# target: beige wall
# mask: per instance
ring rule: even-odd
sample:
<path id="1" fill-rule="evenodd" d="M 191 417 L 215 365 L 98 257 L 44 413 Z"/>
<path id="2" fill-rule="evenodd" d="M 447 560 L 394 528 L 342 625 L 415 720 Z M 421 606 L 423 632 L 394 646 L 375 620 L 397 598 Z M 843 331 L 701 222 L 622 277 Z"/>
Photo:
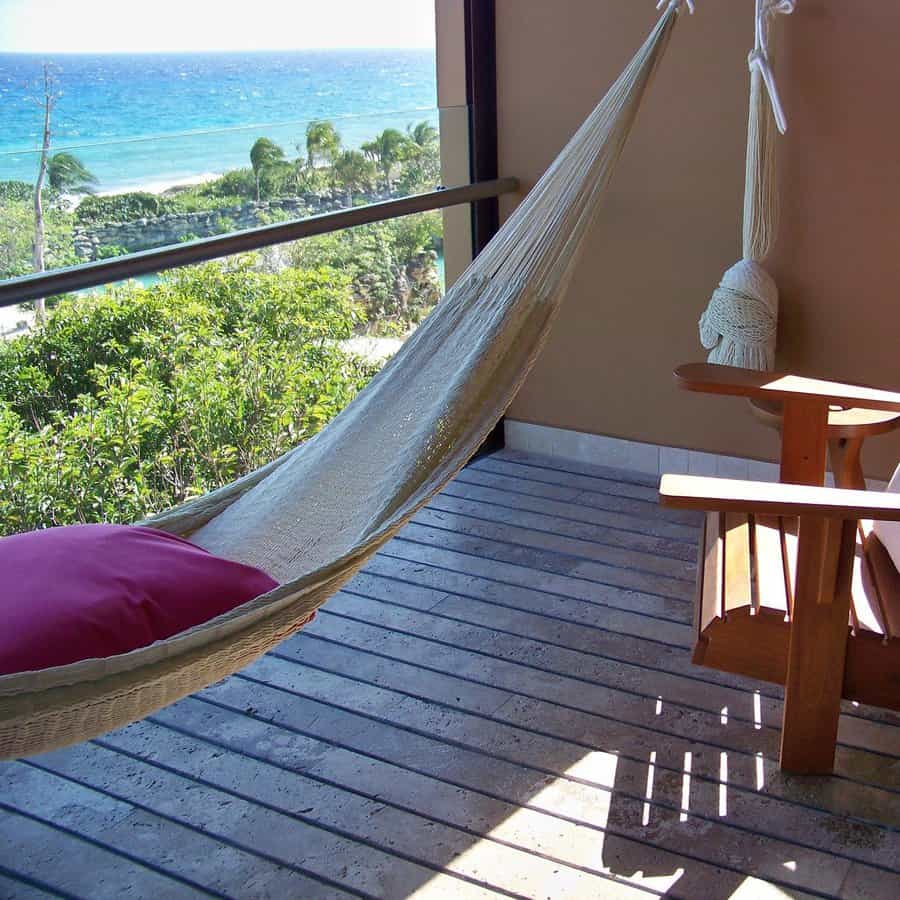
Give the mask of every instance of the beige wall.
<path id="1" fill-rule="evenodd" d="M 679 393 L 669 374 L 679 362 L 703 359 L 695 324 L 723 270 L 738 259 L 747 109 L 747 52 L 752 41 L 753 0 L 699 0 L 697 15 L 682 20 L 624 155 L 549 345 L 510 410 L 511 418 L 583 431 L 760 458 L 775 458 L 776 437 L 755 423 L 741 401 Z M 781 24 L 781 83 L 791 127 L 782 147 L 783 234 L 771 266 L 782 288 L 780 365 L 809 373 L 860 380 L 900 389 L 900 57 L 900 5 L 884 0 L 803 0 L 794 16 Z M 497 0 L 500 172 L 532 185 L 647 34 L 657 14 L 650 0 Z M 870 475 L 884 475 L 900 455 L 900 438 L 893 436 L 870 441 L 865 461 Z M 521 198 L 501 200 L 504 215 Z"/>

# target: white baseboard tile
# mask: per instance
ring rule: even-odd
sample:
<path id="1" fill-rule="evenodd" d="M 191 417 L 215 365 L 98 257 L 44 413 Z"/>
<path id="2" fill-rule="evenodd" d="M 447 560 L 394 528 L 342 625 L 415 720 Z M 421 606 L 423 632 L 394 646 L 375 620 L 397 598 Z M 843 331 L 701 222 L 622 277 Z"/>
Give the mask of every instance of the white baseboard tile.
<path id="1" fill-rule="evenodd" d="M 776 464 L 742 458 L 633 441 L 505 419 L 505 443 L 509 449 L 575 461 L 583 464 L 625 469 L 650 475 L 673 474 L 690 474 L 777 482 L 779 469 Z"/>
<path id="2" fill-rule="evenodd" d="M 664 474 L 687 474 L 768 482 L 778 482 L 779 467 L 776 463 L 633 441 L 504 419 L 506 445 L 509 449 L 572 461 L 587 465 L 603 466 L 656 476 Z M 869 490 L 885 490 L 887 481 L 868 477 L 867 484 Z M 826 484 L 833 487 L 833 477 L 829 471 L 826 475 Z"/>

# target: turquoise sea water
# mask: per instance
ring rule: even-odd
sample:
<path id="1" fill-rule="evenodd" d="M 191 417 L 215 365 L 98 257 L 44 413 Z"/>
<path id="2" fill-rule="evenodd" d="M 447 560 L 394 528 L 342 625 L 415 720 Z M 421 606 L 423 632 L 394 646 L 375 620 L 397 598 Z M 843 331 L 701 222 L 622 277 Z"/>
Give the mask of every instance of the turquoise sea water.
<path id="1" fill-rule="evenodd" d="M 402 129 L 425 118 L 437 126 L 435 59 L 433 50 L 386 49 L 237 53 L 105 55 L 61 55 L 50 58 L 59 96 L 53 116 L 53 151 L 72 150 L 100 178 L 99 191 L 155 186 L 249 165 L 249 148 L 260 135 L 277 140 L 292 157 L 310 119 L 329 118 L 335 122 L 347 146 L 357 146 L 388 126 Z M 43 114 L 34 99 L 43 57 L 20 54 L 0 54 L 0 180 L 35 178 Z"/>

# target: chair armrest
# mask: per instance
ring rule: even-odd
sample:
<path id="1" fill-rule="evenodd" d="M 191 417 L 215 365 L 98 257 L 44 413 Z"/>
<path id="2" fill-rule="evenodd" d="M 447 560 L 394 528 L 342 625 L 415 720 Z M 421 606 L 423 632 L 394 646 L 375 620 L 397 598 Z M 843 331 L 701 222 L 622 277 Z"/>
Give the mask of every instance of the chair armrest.
<path id="1" fill-rule="evenodd" d="M 888 521 L 900 521 L 900 493 L 889 493 L 849 490 L 813 486 L 676 475 L 662 475 L 660 487 L 660 502 L 663 506 L 697 510 L 768 514 L 788 517 L 801 515 L 850 520 L 857 519 L 872 519 Z"/>
<path id="2" fill-rule="evenodd" d="M 735 367 L 701 363 L 682 365 L 674 371 L 676 381 L 683 389 L 708 393 L 785 400 L 791 398 L 822 401 L 828 405 L 895 411 L 900 412 L 900 393 L 874 389 L 869 387 L 807 378 L 785 373 L 760 372 Z"/>

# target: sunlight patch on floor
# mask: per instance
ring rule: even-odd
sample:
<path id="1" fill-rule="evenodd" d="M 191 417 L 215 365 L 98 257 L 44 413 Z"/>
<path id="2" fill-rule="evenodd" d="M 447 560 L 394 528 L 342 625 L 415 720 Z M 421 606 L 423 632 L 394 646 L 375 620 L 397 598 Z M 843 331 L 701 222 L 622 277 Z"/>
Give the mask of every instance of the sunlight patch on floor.
<path id="1" fill-rule="evenodd" d="M 597 804 L 591 826 L 575 824 L 544 813 L 540 809 L 560 809 L 560 797 L 585 789 L 570 779 L 577 778 L 611 784 L 615 782 L 618 758 L 613 754 L 592 752 L 569 767 L 563 776 L 554 779 L 528 799 L 529 808 L 519 808 L 446 866 L 446 871 L 457 872 L 507 890 L 521 891 L 527 896 L 594 896 L 584 892 L 589 882 L 596 891 L 596 876 L 607 876 L 609 888 L 602 896 L 629 896 L 638 887 L 663 894 L 672 889 L 684 875 L 684 867 L 675 867 L 671 873 L 646 875 L 640 869 L 626 877 L 613 871 L 604 860 L 604 847 L 608 837 L 604 832 L 608 818 L 609 804 L 599 818 Z M 422 886 L 412 897 L 432 896 L 437 884 L 431 882 Z M 652 752 L 648 777 L 648 796 L 652 791 L 656 753 Z M 499 861 L 498 841 L 508 846 L 502 852 L 507 858 L 506 864 Z M 509 871 L 509 853 L 516 857 L 516 872 Z"/>
<path id="2" fill-rule="evenodd" d="M 655 774 L 657 751 L 651 751 L 649 759 L 645 795 L 645 800 L 642 810 L 642 824 L 645 828 L 649 823 L 651 806 L 650 802 L 652 799 Z"/>
<path id="3" fill-rule="evenodd" d="M 798 896 L 795 892 L 781 888 L 759 879 L 748 877 L 730 896 L 730 900 L 779 900 L 779 898 L 792 898 Z"/>
<path id="4" fill-rule="evenodd" d="M 688 818 L 688 812 L 690 808 L 691 775 L 692 761 L 692 753 L 689 751 L 685 751 L 684 758 L 682 783 L 681 810 L 679 817 L 679 822 L 686 822 Z"/>
<path id="5" fill-rule="evenodd" d="M 720 754 L 720 762 L 718 795 L 718 815 L 721 817 L 727 816 L 727 797 L 728 775 L 728 762 L 727 753 L 723 751 Z"/>

